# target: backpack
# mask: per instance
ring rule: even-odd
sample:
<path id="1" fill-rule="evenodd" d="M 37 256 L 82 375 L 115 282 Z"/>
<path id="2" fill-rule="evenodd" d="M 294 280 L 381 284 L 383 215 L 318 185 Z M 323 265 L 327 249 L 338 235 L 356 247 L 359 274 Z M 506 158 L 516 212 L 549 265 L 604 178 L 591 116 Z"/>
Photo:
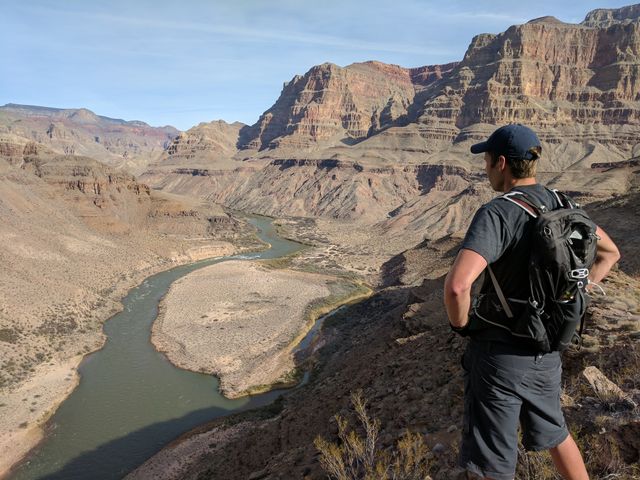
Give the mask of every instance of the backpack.
<path id="1" fill-rule="evenodd" d="M 552 190 L 562 207 L 551 211 L 523 191 L 513 190 L 500 197 L 519 206 L 530 215 L 532 224 L 529 230 L 531 245 L 528 267 L 530 294 L 525 306 L 514 316 L 489 265 L 490 276 L 504 312 L 510 320 L 509 329 L 513 335 L 527 339 L 532 346 L 542 352 L 561 351 L 573 343 L 579 343 L 583 327 L 583 320 L 588 302 L 586 291 L 589 271 L 595 261 L 597 249 L 596 225 L 582 209 L 572 199 L 556 190 Z"/>

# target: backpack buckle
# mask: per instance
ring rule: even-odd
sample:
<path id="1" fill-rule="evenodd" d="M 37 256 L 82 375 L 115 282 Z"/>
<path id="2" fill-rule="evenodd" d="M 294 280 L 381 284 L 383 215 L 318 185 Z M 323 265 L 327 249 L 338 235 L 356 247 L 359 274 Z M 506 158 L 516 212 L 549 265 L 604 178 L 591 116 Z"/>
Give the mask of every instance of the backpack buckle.
<path id="1" fill-rule="evenodd" d="M 574 279 L 584 279 L 588 277 L 589 273 L 589 269 L 585 268 L 581 268 L 579 269 L 575 269 L 570 272 L 570 277 Z"/>

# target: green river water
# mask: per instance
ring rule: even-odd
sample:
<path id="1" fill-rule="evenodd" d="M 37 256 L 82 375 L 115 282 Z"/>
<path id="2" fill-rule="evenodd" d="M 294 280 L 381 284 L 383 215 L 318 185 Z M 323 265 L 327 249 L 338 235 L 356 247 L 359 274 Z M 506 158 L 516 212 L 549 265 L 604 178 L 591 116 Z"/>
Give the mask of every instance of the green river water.
<path id="1" fill-rule="evenodd" d="M 269 218 L 253 217 L 248 220 L 258 228 L 259 237 L 272 246 L 269 250 L 214 259 L 175 268 L 152 276 L 130 291 L 122 301 L 124 310 L 107 321 L 103 328 L 108 338 L 103 349 L 87 356 L 79 366 L 80 384 L 62 404 L 47 425 L 45 439 L 10 476 L 10 480 L 43 479 L 119 479 L 138 466 L 177 436 L 212 419 L 271 403 L 284 392 L 276 390 L 259 395 L 233 400 L 226 399 L 218 392 L 218 379 L 212 376 L 177 369 L 150 344 L 150 328 L 158 313 L 158 303 L 175 280 L 199 268 L 231 259 L 263 259 L 280 257 L 301 249 L 302 245 L 278 237 Z"/>

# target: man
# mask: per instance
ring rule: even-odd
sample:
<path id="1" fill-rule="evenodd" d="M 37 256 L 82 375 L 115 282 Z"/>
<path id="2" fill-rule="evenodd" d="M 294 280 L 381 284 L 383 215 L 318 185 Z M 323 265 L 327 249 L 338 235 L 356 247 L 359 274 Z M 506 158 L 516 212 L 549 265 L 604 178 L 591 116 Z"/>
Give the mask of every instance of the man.
<path id="1" fill-rule="evenodd" d="M 526 233 L 531 217 L 523 205 L 497 197 L 480 208 L 473 219 L 456 259 L 445 281 L 445 303 L 450 325 L 455 331 L 464 331 L 471 339 L 462 360 L 465 373 L 464 425 L 460 461 L 470 478 L 514 479 L 517 457 L 518 423 L 521 427 L 523 445 L 529 450 L 549 450 L 558 471 L 567 480 L 582 480 L 588 477 L 581 455 L 566 426 L 560 404 L 561 376 L 561 360 L 559 351 L 544 354 L 531 349 L 522 338 L 512 335 L 507 322 L 497 321 L 498 313 L 480 318 L 475 312 L 469 316 L 472 284 L 489 264 L 507 299 L 528 299 L 528 254 L 530 247 Z M 485 169 L 492 188 L 498 192 L 520 191 L 551 210 L 561 207 L 558 195 L 537 183 L 535 177 L 537 163 L 542 150 L 539 139 L 530 128 L 514 124 L 499 128 L 484 142 L 471 146 L 472 154 L 484 153 Z M 589 283 L 599 282 L 619 258 L 618 249 L 605 232 L 598 226 L 597 258 L 589 274 Z M 487 274 L 480 293 L 496 294 L 493 283 Z"/>

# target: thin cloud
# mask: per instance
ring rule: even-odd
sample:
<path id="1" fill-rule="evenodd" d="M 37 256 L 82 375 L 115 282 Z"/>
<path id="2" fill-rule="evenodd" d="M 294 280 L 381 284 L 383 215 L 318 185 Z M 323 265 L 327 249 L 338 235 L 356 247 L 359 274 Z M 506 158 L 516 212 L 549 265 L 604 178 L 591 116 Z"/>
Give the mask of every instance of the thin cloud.
<path id="1" fill-rule="evenodd" d="M 61 15 L 79 17 L 86 21 L 93 21 L 166 31 L 171 30 L 197 32 L 227 36 L 232 36 L 243 41 L 261 42 L 281 41 L 371 52 L 375 51 L 395 53 L 431 55 L 449 55 L 455 52 L 432 43 L 423 45 L 398 44 L 387 42 L 372 42 L 364 40 L 345 37 L 311 34 L 293 31 L 291 32 L 242 27 L 230 25 L 224 26 L 192 22 L 169 21 L 137 17 L 129 17 L 100 13 L 73 12 L 39 7 L 30 8 L 31 12 L 46 15 Z"/>
<path id="2" fill-rule="evenodd" d="M 497 22 L 509 22 L 513 24 L 519 24 L 527 22 L 529 19 L 523 17 L 489 12 L 479 12 L 475 13 L 471 12 L 458 12 L 456 13 L 445 15 L 451 18 L 458 19 L 472 20 L 476 21 L 481 20 L 485 20 Z"/>

